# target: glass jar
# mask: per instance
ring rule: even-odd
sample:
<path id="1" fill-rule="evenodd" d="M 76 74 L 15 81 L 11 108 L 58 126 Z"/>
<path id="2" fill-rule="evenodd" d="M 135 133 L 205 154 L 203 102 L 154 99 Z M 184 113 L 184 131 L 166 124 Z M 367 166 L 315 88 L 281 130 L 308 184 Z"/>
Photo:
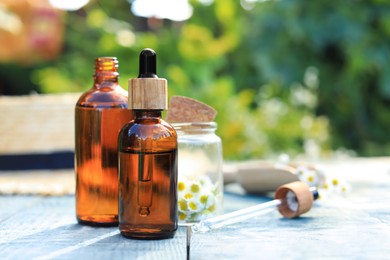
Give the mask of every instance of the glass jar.
<path id="1" fill-rule="evenodd" d="M 178 136 L 178 214 L 180 222 L 197 222 L 204 219 L 218 215 L 222 213 L 223 187 L 223 178 L 222 167 L 223 161 L 221 140 L 215 133 L 218 125 L 214 122 L 200 122 L 198 123 L 176 123 L 172 124 L 176 131 Z"/>

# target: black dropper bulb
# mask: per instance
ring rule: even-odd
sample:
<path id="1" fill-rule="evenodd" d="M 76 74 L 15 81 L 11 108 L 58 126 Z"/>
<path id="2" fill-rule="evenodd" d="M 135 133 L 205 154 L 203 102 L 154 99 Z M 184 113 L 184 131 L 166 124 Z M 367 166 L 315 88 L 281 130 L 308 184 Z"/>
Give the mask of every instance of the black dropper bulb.
<path id="1" fill-rule="evenodd" d="M 142 50 L 139 57 L 139 73 L 138 78 L 159 78 L 156 74 L 156 54 L 154 50 L 147 48 L 143 50 Z"/>

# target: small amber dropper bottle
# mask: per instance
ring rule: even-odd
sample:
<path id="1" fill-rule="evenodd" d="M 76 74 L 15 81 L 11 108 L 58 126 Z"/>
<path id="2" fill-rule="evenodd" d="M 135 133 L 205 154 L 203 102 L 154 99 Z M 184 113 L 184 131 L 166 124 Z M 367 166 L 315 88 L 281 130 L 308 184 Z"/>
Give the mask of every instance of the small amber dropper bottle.
<path id="1" fill-rule="evenodd" d="M 127 109 L 128 103 L 127 92 L 118 85 L 118 62 L 116 58 L 112 57 L 102 57 L 95 60 L 95 70 L 93 87 L 81 96 L 76 104 L 75 113 L 75 161 L 76 183 L 76 216 L 79 223 L 84 224 L 98 226 L 114 226 L 118 224 L 118 162 L 117 141 L 119 132 L 123 125 L 124 125 L 133 118 L 131 111 Z"/>
<path id="2" fill-rule="evenodd" d="M 140 55 L 140 72 L 138 78 L 129 80 L 129 109 L 133 110 L 135 119 L 124 126 L 119 134 L 119 228 L 122 235 L 126 237 L 140 239 L 157 239 L 172 238 L 175 234 L 178 225 L 177 208 L 177 135 L 173 127 L 162 119 L 162 111 L 167 108 L 167 81 L 156 76 L 156 53 L 150 49 L 144 49 Z"/>

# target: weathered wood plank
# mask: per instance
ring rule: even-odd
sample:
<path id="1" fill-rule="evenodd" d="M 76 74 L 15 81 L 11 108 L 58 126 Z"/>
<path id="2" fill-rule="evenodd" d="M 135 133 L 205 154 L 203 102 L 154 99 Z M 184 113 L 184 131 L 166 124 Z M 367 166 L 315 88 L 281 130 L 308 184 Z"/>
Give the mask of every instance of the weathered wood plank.
<path id="1" fill-rule="evenodd" d="M 16 196 L 0 196 L 0 224 L 5 220 L 10 217 L 17 213 L 21 210 L 32 206 L 42 201 L 42 197 Z"/>
<path id="2" fill-rule="evenodd" d="M 308 213 L 301 218 L 292 220 L 283 219 L 276 211 L 249 221 L 239 223 L 206 233 L 197 233 L 192 235 L 191 252 L 192 259 L 254 259 L 258 258 L 273 259 L 287 258 L 292 259 L 312 259 L 316 258 L 339 259 L 387 259 L 390 254 L 390 182 L 359 183 L 346 198 L 338 197 L 318 204 Z M 131 240 L 120 236 L 116 228 L 93 228 L 76 224 L 74 206 L 74 196 L 56 197 L 42 197 L 0 196 L 0 255 L 2 259 L 51 259 L 186 259 L 186 238 L 185 229 L 181 227 L 174 239 L 151 241 Z M 237 187 L 231 186 L 225 194 L 225 208 L 229 211 L 250 206 L 268 199 L 263 197 L 236 194 Z"/>

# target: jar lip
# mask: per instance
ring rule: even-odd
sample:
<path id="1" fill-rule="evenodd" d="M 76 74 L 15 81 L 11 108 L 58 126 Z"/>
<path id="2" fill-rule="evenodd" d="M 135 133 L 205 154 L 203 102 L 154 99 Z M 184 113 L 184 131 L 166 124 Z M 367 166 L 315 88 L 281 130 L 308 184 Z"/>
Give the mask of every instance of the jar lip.
<path id="1" fill-rule="evenodd" d="M 215 122 L 182 122 L 180 123 L 171 123 L 171 124 L 176 130 L 187 129 L 216 129 L 217 127 L 217 123 Z"/>

